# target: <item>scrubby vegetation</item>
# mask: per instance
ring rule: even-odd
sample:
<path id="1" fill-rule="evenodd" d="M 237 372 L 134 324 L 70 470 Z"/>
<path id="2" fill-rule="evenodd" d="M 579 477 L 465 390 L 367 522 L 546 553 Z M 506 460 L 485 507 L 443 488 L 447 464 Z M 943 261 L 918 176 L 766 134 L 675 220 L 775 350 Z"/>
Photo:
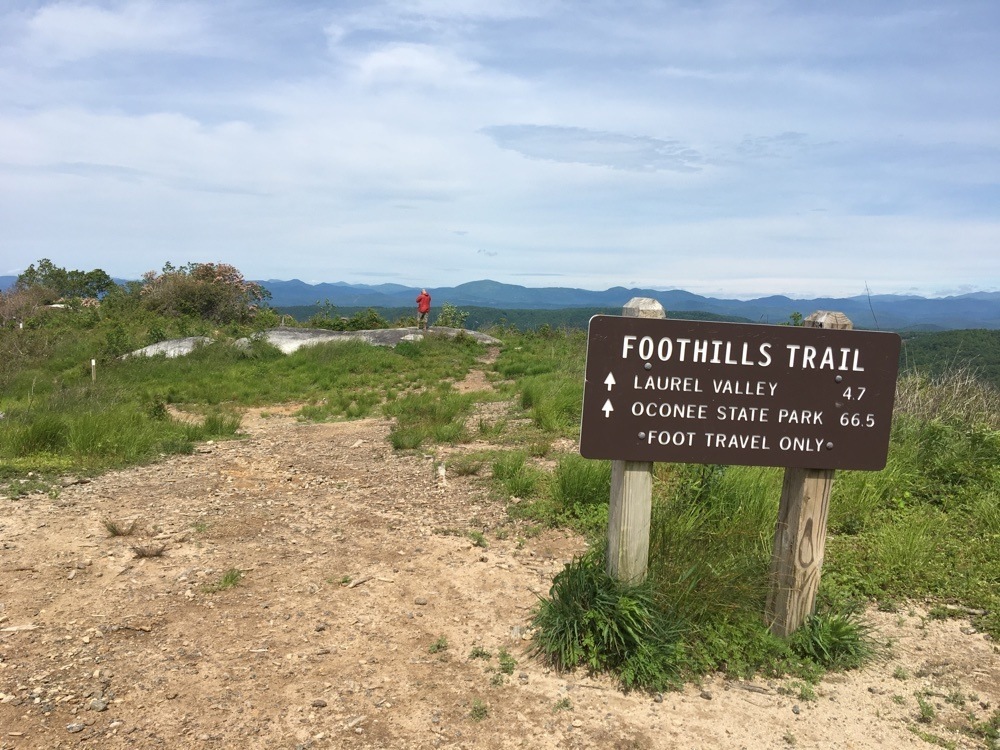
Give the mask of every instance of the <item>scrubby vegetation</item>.
<path id="1" fill-rule="evenodd" d="M 0 296 L 0 481 L 8 499 L 58 489 L 57 477 L 152 461 L 165 454 L 191 451 L 200 439 L 238 437 L 242 409 L 293 402 L 304 419 L 324 420 L 383 415 L 395 420 L 390 442 L 401 451 L 487 438 L 492 448 L 449 459 L 451 471 L 490 485 L 524 536 L 543 526 L 568 526 L 588 536 L 593 550 L 559 574 L 535 613 L 537 652 L 558 667 L 613 671 L 626 688 L 662 688 L 707 672 L 793 674 L 807 683 L 823 670 L 856 667 L 884 648 L 859 614 L 870 601 L 889 609 L 914 598 L 973 616 L 977 626 L 1000 638 L 1000 392 L 967 368 L 907 371 L 900 380 L 888 464 L 882 472 L 838 472 L 831 504 L 825 564 L 816 615 L 788 642 L 772 637 L 762 620 L 781 477 L 781 469 L 661 464 L 655 467 L 649 579 L 640 587 L 625 587 L 606 576 L 603 557 L 611 465 L 583 459 L 565 447 L 578 437 L 586 340 L 582 330 L 542 326 L 530 331 L 494 328 L 505 344 L 491 371 L 493 394 L 459 394 L 452 386 L 473 367 L 482 350 L 467 337 L 404 342 L 394 349 L 347 343 L 306 348 L 288 356 L 260 341 L 236 346 L 236 340 L 281 322 L 233 268 L 169 267 L 134 286 L 106 288 L 99 273 L 65 272 L 42 263 L 16 287 Z M 151 341 L 201 334 L 214 341 L 181 359 L 120 357 Z M 330 308 L 310 325 L 389 325 L 373 311 L 346 322 Z M 503 418 L 475 423 L 477 403 L 488 398 L 508 403 Z M 101 304 L 86 304 L 71 291 L 96 292 Z M 65 309 L 44 307 L 53 298 L 67 299 Z"/>

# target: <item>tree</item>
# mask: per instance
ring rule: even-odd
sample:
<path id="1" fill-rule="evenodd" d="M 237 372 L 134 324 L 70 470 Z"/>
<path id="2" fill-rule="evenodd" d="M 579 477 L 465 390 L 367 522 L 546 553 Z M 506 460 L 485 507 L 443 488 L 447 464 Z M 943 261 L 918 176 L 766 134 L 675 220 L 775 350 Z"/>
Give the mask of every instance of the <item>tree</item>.
<path id="1" fill-rule="evenodd" d="M 246 323 L 253 319 L 261 303 L 272 296 L 265 288 L 254 282 L 247 282 L 234 266 L 222 263 L 191 263 L 178 268 L 167 262 L 161 274 L 151 271 L 144 274 L 139 292 L 144 306 L 157 313 L 173 316 L 194 316 L 220 323 Z"/>
<path id="2" fill-rule="evenodd" d="M 53 302 L 58 299 L 77 298 L 99 298 L 115 288 L 115 283 L 107 273 L 100 269 L 95 269 L 90 271 L 70 270 L 56 266 L 48 259 L 42 259 L 31 265 L 16 279 L 15 290 L 22 291 L 42 289 L 46 290 L 46 302 Z"/>

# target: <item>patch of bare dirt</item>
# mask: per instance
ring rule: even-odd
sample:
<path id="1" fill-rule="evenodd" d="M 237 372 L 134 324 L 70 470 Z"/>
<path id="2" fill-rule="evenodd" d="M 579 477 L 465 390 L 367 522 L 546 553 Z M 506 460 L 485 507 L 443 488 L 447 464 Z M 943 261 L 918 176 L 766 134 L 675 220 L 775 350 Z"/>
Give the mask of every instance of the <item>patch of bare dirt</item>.
<path id="1" fill-rule="evenodd" d="M 904 748 L 927 746 L 913 728 L 963 747 L 983 747 L 983 741 L 953 730 L 1000 707 L 1000 662 L 995 645 L 962 620 L 928 621 L 921 611 L 870 614 L 883 636 L 895 642 L 890 660 L 862 672 L 829 676 L 810 699 L 788 682 L 741 683 L 715 678 L 663 696 L 621 693 L 609 679 L 553 672 L 530 656 L 530 611 L 565 562 L 584 548 L 582 540 L 565 532 L 524 533 L 475 478 L 440 475 L 434 455 L 399 455 L 386 442 L 390 424 L 382 419 L 330 424 L 300 424 L 286 408 L 248 414 L 245 440 L 202 445 L 196 453 L 66 487 L 56 500 L 42 494 L 0 504 L 0 750 L 36 748 L 522 748 Z M 931 724 L 919 724 L 918 691 L 936 710 Z M 133 536 L 109 536 L 105 521 L 137 526 Z M 134 546 L 164 545 L 162 557 L 138 558 Z M 229 569 L 243 572 L 237 586 L 214 590 Z M 503 649 L 517 661 L 510 675 L 501 670 Z M 475 546 L 467 532 L 484 533 L 490 547 Z"/>

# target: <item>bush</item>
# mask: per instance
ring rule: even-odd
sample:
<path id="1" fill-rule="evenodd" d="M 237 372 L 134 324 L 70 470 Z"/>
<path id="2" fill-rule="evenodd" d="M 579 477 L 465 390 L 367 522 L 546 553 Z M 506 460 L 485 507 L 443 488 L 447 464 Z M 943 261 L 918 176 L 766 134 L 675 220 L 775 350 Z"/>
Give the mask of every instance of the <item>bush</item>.
<path id="1" fill-rule="evenodd" d="M 264 287 L 253 282 L 247 282 L 236 268 L 228 264 L 194 263 L 179 267 L 166 263 L 161 274 L 150 271 L 143 275 L 143 282 L 139 290 L 140 297 L 146 309 L 172 317 L 190 316 L 218 323 L 240 322 L 246 323 L 252 320 L 260 303 L 269 298 L 270 294 Z"/>
<path id="2" fill-rule="evenodd" d="M 463 328 L 468 317 L 469 313 L 460 310 L 453 304 L 446 302 L 441 307 L 435 322 L 435 326 L 458 328 Z"/>

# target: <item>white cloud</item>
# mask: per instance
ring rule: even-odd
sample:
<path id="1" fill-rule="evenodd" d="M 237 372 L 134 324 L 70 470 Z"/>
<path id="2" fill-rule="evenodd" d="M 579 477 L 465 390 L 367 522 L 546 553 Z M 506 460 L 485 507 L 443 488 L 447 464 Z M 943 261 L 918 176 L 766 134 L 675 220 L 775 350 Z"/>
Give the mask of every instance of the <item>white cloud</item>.
<path id="1" fill-rule="evenodd" d="M 197 6 L 184 3 L 165 4 L 142 0 L 133 0 L 113 9 L 77 2 L 59 2 L 43 6 L 27 21 L 21 50 L 37 63 L 63 63 L 115 52 L 190 52 L 203 49 L 203 11 Z"/>
<path id="2" fill-rule="evenodd" d="M 404 85 L 427 85 L 445 88 L 470 84 L 480 68 L 473 62 L 461 58 L 451 51 L 424 44 L 390 44 L 363 57 L 356 64 L 361 82 L 367 85 L 389 84 Z"/>

